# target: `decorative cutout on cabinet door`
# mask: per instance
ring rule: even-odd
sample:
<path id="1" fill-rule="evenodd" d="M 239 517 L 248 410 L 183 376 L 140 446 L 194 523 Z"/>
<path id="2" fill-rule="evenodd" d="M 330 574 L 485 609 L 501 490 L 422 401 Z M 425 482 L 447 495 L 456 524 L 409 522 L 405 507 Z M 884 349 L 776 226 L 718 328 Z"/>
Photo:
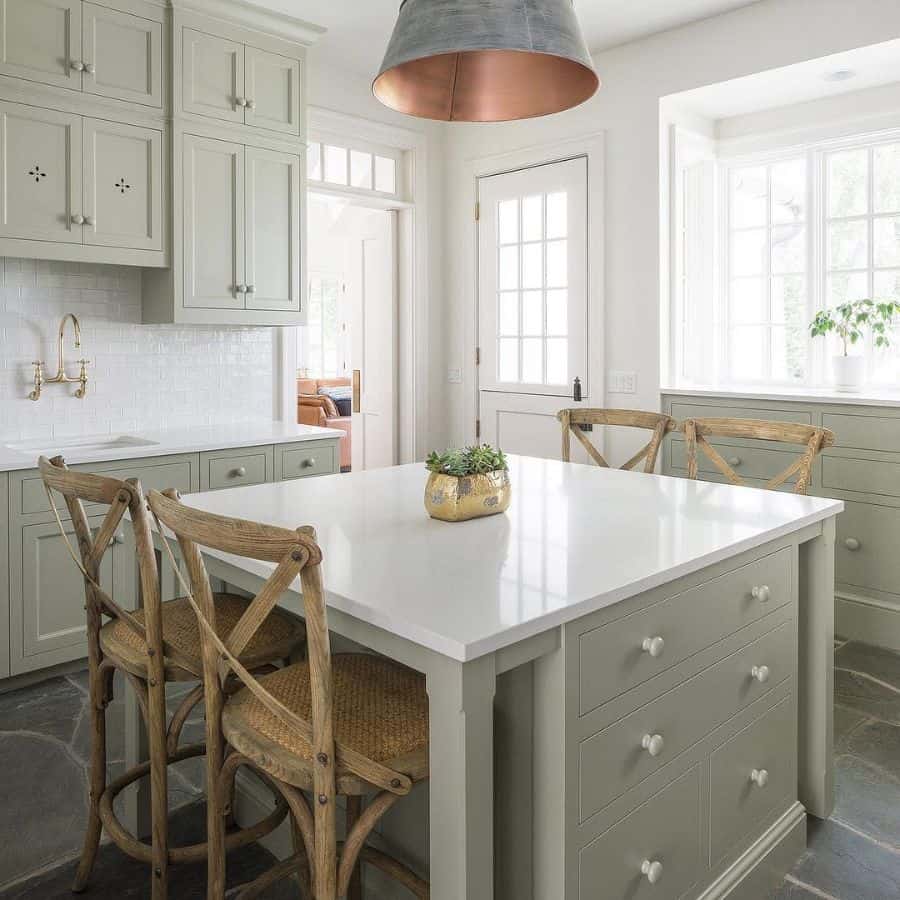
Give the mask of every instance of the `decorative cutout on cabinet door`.
<path id="1" fill-rule="evenodd" d="M 44 171 L 42 171 L 39 165 L 35 164 L 35 166 L 28 173 L 29 176 L 33 177 L 36 183 L 40 183 L 42 178 L 46 178 L 48 174 Z"/>
<path id="2" fill-rule="evenodd" d="M 114 188 L 119 190 L 121 194 L 125 194 L 127 190 L 130 190 L 132 186 L 128 184 L 123 176 L 119 181 L 114 184 Z"/>

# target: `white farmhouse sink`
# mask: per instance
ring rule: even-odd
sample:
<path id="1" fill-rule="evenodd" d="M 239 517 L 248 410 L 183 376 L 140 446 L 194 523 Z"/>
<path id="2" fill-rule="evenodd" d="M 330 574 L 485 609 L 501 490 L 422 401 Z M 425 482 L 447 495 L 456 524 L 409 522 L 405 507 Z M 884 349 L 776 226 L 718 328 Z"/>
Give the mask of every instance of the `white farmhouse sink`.
<path id="1" fill-rule="evenodd" d="M 72 451 L 88 454 L 120 450 L 129 450 L 140 447 L 156 446 L 158 442 L 132 435 L 110 434 L 95 436 L 81 436 L 50 441 L 46 439 L 11 442 L 5 445 L 8 449 L 33 456 L 51 456 L 61 452 Z"/>

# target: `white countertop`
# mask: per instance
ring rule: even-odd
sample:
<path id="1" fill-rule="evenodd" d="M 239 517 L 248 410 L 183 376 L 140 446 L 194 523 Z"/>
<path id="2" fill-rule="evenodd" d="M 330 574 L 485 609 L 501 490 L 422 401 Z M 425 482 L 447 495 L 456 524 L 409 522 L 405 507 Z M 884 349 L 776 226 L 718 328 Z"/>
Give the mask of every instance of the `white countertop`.
<path id="1" fill-rule="evenodd" d="M 345 433 L 339 430 L 272 421 L 262 421 L 220 426 L 212 426 L 184 429 L 141 431 L 132 435 L 98 435 L 61 438 L 55 443 L 52 438 L 28 441 L 28 449 L 12 449 L 0 441 L 0 472 L 35 468 L 40 454 L 51 456 L 58 452 L 63 455 L 67 463 L 74 464 L 161 456 L 174 454 L 313 440 L 341 438 Z M 118 441 L 101 449 L 95 446 L 98 442 L 114 440 L 118 437 Z M 129 443 L 137 439 L 142 443 Z"/>
<path id="2" fill-rule="evenodd" d="M 838 392 L 833 388 L 804 388 L 763 386 L 755 387 L 730 386 L 728 387 L 665 387 L 660 389 L 661 395 L 670 395 L 759 400 L 825 403 L 840 405 L 859 405 L 863 406 L 900 407 L 900 390 L 866 387 L 859 393 Z"/>
<path id="3" fill-rule="evenodd" d="M 830 517 L 844 509 L 840 501 L 511 456 L 512 502 L 508 513 L 458 524 L 430 520 L 422 506 L 426 474 L 423 464 L 193 494 L 183 499 L 190 506 L 290 528 L 311 523 L 317 530 L 324 557 L 323 572 L 329 605 L 462 662 L 476 658 Z M 240 560 L 241 569 L 267 577 L 271 564 Z"/>

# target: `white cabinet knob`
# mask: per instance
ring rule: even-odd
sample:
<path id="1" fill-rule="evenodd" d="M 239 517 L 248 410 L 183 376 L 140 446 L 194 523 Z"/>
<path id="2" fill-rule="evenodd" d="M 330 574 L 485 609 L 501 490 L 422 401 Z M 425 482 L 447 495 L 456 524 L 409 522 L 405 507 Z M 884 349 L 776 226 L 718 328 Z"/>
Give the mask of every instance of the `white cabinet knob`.
<path id="1" fill-rule="evenodd" d="M 84 224 L 92 228 L 95 224 L 95 220 L 94 217 L 90 216 L 86 216 L 84 219 Z"/>
<path id="2" fill-rule="evenodd" d="M 645 638 L 642 643 L 642 650 L 647 653 L 653 658 L 657 658 L 661 656 L 663 652 L 665 644 L 664 639 L 660 636 L 649 638 Z"/>
<path id="3" fill-rule="evenodd" d="M 660 879 L 662 875 L 663 867 L 659 861 L 643 860 L 641 867 L 641 872 L 651 884 L 656 884 Z"/>
<path id="4" fill-rule="evenodd" d="M 84 225 L 85 221 L 84 217 L 79 214 L 74 214 L 71 218 L 72 223 L 76 225 Z"/>
<path id="5" fill-rule="evenodd" d="M 751 591 L 751 595 L 754 599 L 764 603 L 769 601 L 771 594 L 769 586 L 765 585 L 754 586 Z"/>
<path id="6" fill-rule="evenodd" d="M 249 293 L 255 293 L 255 285 L 253 284 L 248 284 L 246 287 L 246 292 Z"/>
<path id="7" fill-rule="evenodd" d="M 853 537 L 849 537 L 844 540 L 844 545 L 846 549 L 852 552 L 856 552 L 860 549 L 861 545 L 860 541 L 856 538 Z"/>
<path id="8" fill-rule="evenodd" d="M 247 290 L 246 285 L 242 284 L 237 284 L 235 287 L 236 292 L 240 294 L 246 293 Z"/>
<path id="9" fill-rule="evenodd" d="M 79 72 L 84 71 L 85 67 L 84 63 L 80 61 L 72 60 L 70 63 L 70 67 L 73 71 L 77 71 Z"/>
<path id="10" fill-rule="evenodd" d="M 736 456 L 732 456 L 727 460 L 728 464 L 733 468 L 739 467 L 742 463 L 742 459 Z"/>
<path id="11" fill-rule="evenodd" d="M 89 75 L 95 75 L 95 66 L 87 62 L 84 66 L 84 71 Z"/>
<path id="12" fill-rule="evenodd" d="M 248 99 L 246 102 L 246 106 L 247 108 L 252 110 L 256 108 L 256 104 L 254 99 Z"/>
<path id="13" fill-rule="evenodd" d="M 753 679 L 762 684 L 766 683 L 770 677 L 770 670 L 768 666 L 763 665 L 761 666 L 753 666 L 750 673 Z"/>
<path id="14" fill-rule="evenodd" d="M 656 757 L 660 755 L 664 746 L 664 740 L 662 736 L 658 734 L 645 734 L 642 739 L 641 748 L 647 750 L 651 757 Z"/>
<path id="15" fill-rule="evenodd" d="M 312 457 L 304 459 L 301 463 L 301 468 L 308 468 L 316 466 L 316 459 Z"/>
<path id="16" fill-rule="evenodd" d="M 247 102 L 246 98 L 242 97 L 236 97 L 235 102 L 236 106 L 243 108 L 247 106 Z"/>
<path id="17" fill-rule="evenodd" d="M 758 787 L 763 788 L 767 785 L 769 778 L 768 770 L 762 769 L 753 769 L 750 774 L 751 781 Z"/>
<path id="18" fill-rule="evenodd" d="M 113 544 L 123 544 L 125 540 L 124 533 L 117 533 L 113 539 Z"/>
<path id="19" fill-rule="evenodd" d="M 233 477 L 242 477 L 246 476 L 247 472 L 246 467 L 240 466 L 233 470 Z"/>

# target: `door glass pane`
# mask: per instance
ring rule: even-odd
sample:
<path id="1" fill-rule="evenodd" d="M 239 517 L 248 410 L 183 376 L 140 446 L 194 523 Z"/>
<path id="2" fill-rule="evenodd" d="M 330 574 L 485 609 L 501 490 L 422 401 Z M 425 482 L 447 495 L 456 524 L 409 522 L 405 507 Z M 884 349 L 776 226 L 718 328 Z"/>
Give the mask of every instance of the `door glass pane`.
<path id="1" fill-rule="evenodd" d="M 828 268 L 833 269 L 857 269 L 866 267 L 868 263 L 868 229 L 866 220 L 845 222 L 830 223 L 828 230 Z"/>
<path id="2" fill-rule="evenodd" d="M 731 324 L 758 324 L 764 322 L 767 317 L 764 282 L 761 277 L 736 279 L 731 283 Z"/>
<path id="3" fill-rule="evenodd" d="M 875 257 L 874 261 L 876 267 L 887 267 L 900 266 L 900 218 L 895 217 L 876 219 L 874 223 Z"/>
<path id="4" fill-rule="evenodd" d="M 515 245 L 511 246 L 501 247 L 499 251 L 499 266 L 498 281 L 500 290 L 514 290 L 518 288 L 519 284 L 519 247 Z"/>
<path id="5" fill-rule="evenodd" d="M 567 240 L 558 240 L 547 243 L 547 287 L 568 287 L 568 267 Z"/>
<path id="6" fill-rule="evenodd" d="M 498 324 L 499 334 L 506 336 L 517 336 L 519 333 L 518 314 L 518 308 L 519 296 L 518 292 L 504 292 L 499 294 L 499 309 Z"/>
<path id="7" fill-rule="evenodd" d="M 767 202 L 768 190 L 766 167 L 752 167 L 738 170 L 732 173 L 731 184 L 731 228 L 743 228 L 766 225 L 767 220 Z"/>
<path id="8" fill-rule="evenodd" d="M 771 167 L 771 188 L 772 222 L 776 224 L 805 221 L 807 201 L 807 168 L 805 159 L 799 159 L 776 164 Z"/>
<path id="9" fill-rule="evenodd" d="M 868 276 L 866 272 L 857 272 L 853 273 L 831 273 L 827 280 L 827 298 L 829 306 L 837 305 L 848 301 L 867 298 L 868 294 Z"/>
<path id="10" fill-rule="evenodd" d="M 371 154 L 354 150 L 350 150 L 350 157 L 351 181 L 352 186 L 367 189 L 371 189 L 373 180 L 372 169 L 372 158 Z"/>
<path id="11" fill-rule="evenodd" d="M 519 381 L 518 372 L 518 353 L 519 341 L 515 338 L 501 338 L 498 342 L 498 379 L 503 382 L 515 383 Z"/>
<path id="12" fill-rule="evenodd" d="M 798 225 L 773 228 L 772 233 L 771 260 L 771 270 L 773 274 L 792 274 L 804 272 L 806 268 L 806 228 Z"/>
<path id="13" fill-rule="evenodd" d="M 838 152 L 828 156 L 828 208 L 830 217 L 841 217 L 863 215 L 868 212 L 868 150 L 863 149 Z"/>
<path id="14" fill-rule="evenodd" d="M 518 241 L 518 200 L 514 199 L 500 202 L 498 205 L 498 230 L 500 243 L 505 244 L 514 243 Z"/>
<path id="15" fill-rule="evenodd" d="M 766 262 L 766 255 L 767 233 L 764 228 L 745 232 L 739 232 L 732 235 L 731 270 L 732 276 L 737 277 L 764 274 Z"/>
<path id="16" fill-rule="evenodd" d="M 541 291 L 524 291 L 523 296 L 522 321 L 522 335 L 539 336 L 543 334 L 543 295 Z"/>
<path id="17" fill-rule="evenodd" d="M 524 288 L 540 288 L 543 284 L 543 243 L 522 245 L 523 261 L 523 274 L 522 279 Z"/>
<path id="18" fill-rule="evenodd" d="M 536 195 L 523 198 L 522 203 L 522 241 L 540 241 L 543 237 L 543 195 Z"/>
<path id="19" fill-rule="evenodd" d="M 523 338 L 522 343 L 522 383 L 543 383 L 543 341 L 539 338 Z"/>
<path id="20" fill-rule="evenodd" d="M 347 185 L 347 152 L 346 148 L 329 145 L 324 145 L 324 178 L 326 182 L 341 185 Z"/>
<path id="21" fill-rule="evenodd" d="M 567 194 L 563 192 L 547 194 L 547 239 L 566 238 L 568 235 L 567 204 Z"/>
<path id="22" fill-rule="evenodd" d="M 546 380 L 549 385 L 568 385 L 568 374 L 567 370 L 568 356 L 568 340 L 564 338 L 551 338 L 546 341 Z"/>
<path id="23" fill-rule="evenodd" d="M 375 190 L 391 194 L 396 193 L 396 160 L 380 156 L 375 156 Z"/>
<path id="24" fill-rule="evenodd" d="M 900 212 L 900 144 L 892 144 L 874 148 L 874 174 L 875 180 L 874 193 L 875 213 Z"/>
<path id="25" fill-rule="evenodd" d="M 312 142 L 308 144 L 307 153 L 307 176 L 309 180 L 318 181 L 322 181 L 322 148 L 320 143 L 316 142 Z"/>
<path id="26" fill-rule="evenodd" d="M 547 334 L 563 336 L 568 333 L 567 322 L 567 314 L 568 294 L 567 290 L 549 290 L 547 294 Z"/>
<path id="27" fill-rule="evenodd" d="M 757 380 L 763 376 L 765 372 L 766 349 L 765 344 L 768 328 L 760 326 L 744 326 L 735 328 L 731 331 L 731 345 L 732 377 L 739 381 L 748 381 Z"/>

